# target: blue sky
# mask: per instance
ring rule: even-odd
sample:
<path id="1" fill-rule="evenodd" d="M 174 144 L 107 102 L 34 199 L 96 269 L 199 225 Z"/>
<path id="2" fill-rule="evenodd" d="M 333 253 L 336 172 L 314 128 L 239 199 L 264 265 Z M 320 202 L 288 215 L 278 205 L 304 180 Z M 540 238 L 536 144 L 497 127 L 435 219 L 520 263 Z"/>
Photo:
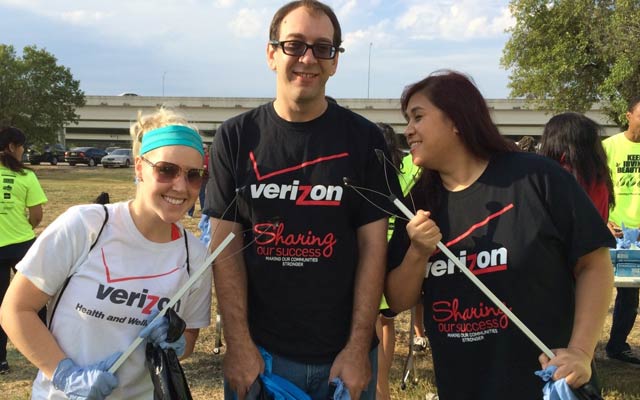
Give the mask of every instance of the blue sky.
<path id="1" fill-rule="evenodd" d="M 151 96 L 165 96 L 271 97 L 275 96 L 275 76 L 266 66 L 265 53 L 269 23 L 274 12 L 287 1 L 252 0 L 0 0 L 0 43 L 13 45 L 19 55 L 24 46 L 34 44 L 54 54 L 60 63 L 70 68 L 75 78 L 81 80 L 81 88 L 89 95 L 116 95 L 125 91 Z M 397 98 L 405 85 L 417 81 L 436 69 L 449 68 L 471 74 L 486 98 L 504 98 L 508 96 L 508 73 L 498 65 L 508 35 L 503 31 L 513 23 L 505 0 L 327 0 L 339 17 L 343 31 L 345 53 L 341 54 L 337 73 L 328 83 L 327 94 L 339 98 Z"/>

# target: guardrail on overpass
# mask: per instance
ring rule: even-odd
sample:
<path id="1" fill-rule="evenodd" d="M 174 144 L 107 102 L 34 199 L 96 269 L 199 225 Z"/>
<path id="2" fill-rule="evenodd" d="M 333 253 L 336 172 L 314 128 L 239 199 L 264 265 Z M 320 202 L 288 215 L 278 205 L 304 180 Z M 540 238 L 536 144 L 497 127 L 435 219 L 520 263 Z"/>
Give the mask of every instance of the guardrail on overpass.
<path id="1" fill-rule="evenodd" d="M 200 129 L 206 142 L 210 142 L 220 124 L 227 119 L 272 100 L 268 98 L 227 98 L 205 97 L 158 97 L 136 96 L 86 96 L 86 105 L 76 110 L 80 117 L 77 125 L 66 126 L 62 134 L 61 141 L 78 145 L 82 144 L 125 145 L 130 141 L 129 126 L 136 120 L 138 112 L 151 113 L 162 105 L 175 109 Z M 527 109 L 523 100 L 513 99 L 488 99 L 487 103 L 491 111 L 493 120 L 502 134 L 517 139 L 525 135 L 540 136 L 545 124 L 551 116 L 547 110 Z M 375 122 L 384 122 L 389 124 L 400 134 L 404 131 L 405 124 L 398 99 L 336 99 L 339 104 Z M 596 105 L 586 115 L 602 125 L 607 135 L 619 132 L 619 128 L 608 121 Z"/>

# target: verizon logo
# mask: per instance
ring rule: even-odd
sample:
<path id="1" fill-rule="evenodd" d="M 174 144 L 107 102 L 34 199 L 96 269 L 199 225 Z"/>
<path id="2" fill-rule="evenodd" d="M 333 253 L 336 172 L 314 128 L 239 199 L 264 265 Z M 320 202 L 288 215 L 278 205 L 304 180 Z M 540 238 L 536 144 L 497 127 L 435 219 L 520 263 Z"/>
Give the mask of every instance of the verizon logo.
<path id="1" fill-rule="evenodd" d="M 100 300 L 107 300 L 114 304 L 120 304 L 132 307 L 141 308 L 143 314 L 151 314 L 155 306 L 157 306 L 158 310 L 162 310 L 166 304 L 171 300 L 165 297 L 149 294 L 147 289 L 143 289 L 142 292 L 131 292 L 124 289 L 118 289 L 111 286 L 106 286 L 100 283 L 95 297 Z M 173 308 L 177 313 L 180 308 L 180 299 Z"/>
<path id="2" fill-rule="evenodd" d="M 508 253 L 506 248 L 502 247 L 496 249 L 481 251 L 477 253 L 467 254 L 467 251 L 461 251 L 458 258 L 474 275 L 478 275 L 507 270 L 507 265 Z M 430 275 L 437 277 L 447 275 L 451 275 L 457 272 L 457 268 L 451 260 L 447 259 L 438 259 L 427 264 L 426 278 Z"/>
<path id="3" fill-rule="evenodd" d="M 339 206 L 343 193 L 343 187 L 331 185 L 300 185 L 299 180 L 294 180 L 292 184 L 285 184 L 279 185 L 274 183 L 266 184 L 254 184 L 250 185 L 252 198 L 257 199 L 261 198 L 270 199 L 277 199 L 295 201 L 295 204 L 301 206 Z"/>

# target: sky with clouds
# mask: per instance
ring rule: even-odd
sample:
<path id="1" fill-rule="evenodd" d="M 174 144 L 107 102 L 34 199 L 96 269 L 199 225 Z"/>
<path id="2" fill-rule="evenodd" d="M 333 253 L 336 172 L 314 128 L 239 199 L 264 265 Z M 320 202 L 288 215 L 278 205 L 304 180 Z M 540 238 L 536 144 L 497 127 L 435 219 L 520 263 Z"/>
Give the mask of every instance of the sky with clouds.
<path id="1" fill-rule="evenodd" d="M 0 43 L 13 45 L 19 55 L 25 45 L 35 45 L 55 54 L 60 64 L 69 67 L 87 95 L 116 95 L 125 91 L 150 96 L 183 96 L 226 97 L 274 97 L 276 79 L 264 60 L 270 18 L 285 0 L 0 0 Z M 404 86 L 421 79 L 436 69 L 451 68 L 471 75 L 486 98 L 504 98 L 508 96 L 508 73 L 498 63 L 508 36 L 504 30 L 514 23 L 508 11 L 508 0 L 326 0 L 339 17 L 343 32 L 345 53 L 341 54 L 337 73 L 328 83 L 327 94 L 337 98 L 398 98 Z"/>

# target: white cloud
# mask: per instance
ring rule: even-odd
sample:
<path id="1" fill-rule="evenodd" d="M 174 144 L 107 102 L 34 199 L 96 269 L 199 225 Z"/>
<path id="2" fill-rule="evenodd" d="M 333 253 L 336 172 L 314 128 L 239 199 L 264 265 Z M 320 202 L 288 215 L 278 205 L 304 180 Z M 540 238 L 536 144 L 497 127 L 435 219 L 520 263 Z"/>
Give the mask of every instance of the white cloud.
<path id="1" fill-rule="evenodd" d="M 91 25 L 99 21 L 112 16 L 114 14 L 105 12 L 98 11 L 76 10 L 66 11 L 60 13 L 59 16 L 61 19 L 72 24 L 77 25 Z"/>
<path id="2" fill-rule="evenodd" d="M 273 0 L 265 1 L 243 0 L 216 0 L 212 1 L 194 0 L 160 0 L 152 2 L 145 0 L 114 0 L 109 3 L 97 0 L 76 1 L 71 0 L 0 0 L 0 4 L 20 9 L 51 20 L 83 29 L 91 27 L 86 33 L 86 40 L 110 41 L 115 46 L 156 46 L 177 48 L 185 53 L 196 51 L 211 45 L 212 39 L 219 41 L 227 41 L 233 38 L 254 38 L 267 36 L 266 26 L 273 11 L 271 3 L 280 3 Z M 240 3 L 255 7 L 240 7 Z"/>
<path id="3" fill-rule="evenodd" d="M 218 7 L 223 8 L 229 8 L 234 5 L 235 1 L 236 0 L 217 0 L 213 3 Z"/>
<path id="4" fill-rule="evenodd" d="M 17 47 L 32 44 L 47 48 L 55 54 L 82 79 L 82 88 L 93 94 L 133 91 L 149 95 L 161 93 L 164 73 L 166 95 L 191 95 L 272 96 L 275 90 L 273 74 L 265 64 L 264 51 L 271 17 L 287 0 L 92 0 L 0 0 L 0 11 L 8 22 L 0 26 L 0 36 Z M 508 0 L 326 0 L 336 12 L 342 26 L 346 53 L 341 55 L 339 71 L 330 81 L 331 94 L 337 97 L 356 97 L 367 95 L 369 52 L 371 48 L 371 96 L 396 97 L 404 85 L 423 77 L 434 69 L 450 67 L 470 71 L 480 83 L 485 72 L 507 75 L 498 66 L 504 29 L 514 22 L 506 7 Z M 478 37 L 498 40 L 476 42 Z M 35 21 L 28 25 L 22 22 L 11 25 L 15 21 Z M 234 79 L 240 75 L 249 79 Z M 422 39 L 446 39 L 428 41 Z"/>
<path id="5" fill-rule="evenodd" d="M 370 43 L 374 43 L 374 47 L 379 46 L 386 46 L 391 44 L 394 40 L 393 36 L 389 33 L 390 22 L 387 20 L 383 20 L 375 25 L 352 31 L 344 34 L 343 43 L 343 47 L 349 51 L 353 51 L 357 49 L 362 49 L 368 47 Z"/>
<path id="6" fill-rule="evenodd" d="M 234 18 L 229 23 L 229 27 L 235 36 L 245 38 L 249 38 L 262 36 L 266 38 L 267 34 L 267 29 L 265 26 L 265 17 L 264 12 L 260 12 L 259 10 L 245 8 L 238 11 Z"/>
<path id="7" fill-rule="evenodd" d="M 40 1 L 41 0 L 0 0 L 0 5 L 4 5 L 17 8 L 29 9 L 33 9 L 37 7 L 39 5 Z"/>
<path id="8" fill-rule="evenodd" d="M 414 39 L 443 39 L 460 41 L 475 38 L 491 38 L 502 34 L 505 28 L 514 23 L 507 7 L 499 7 L 493 2 L 478 2 L 474 0 L 443 0 L 438 2 L 422 3 L 413 4 L 401 15 L 396 20 L 396 28 L 403 31 L 407 31 Z"/>
<path id="9" fill-rule="evenodd" d="M 503 32 L 507 29 L 513 27 L 515 24 L 515 19 L 512 15 L 508 7 L 503 7 L 501 10 L 501 14 L 492 20 L 492 29 L 497 32 Z"/>
<path id="10" fill-rule="evenodd" d="M 358 4 L 357 0 L 348 0 L 343 3 L 344 4 L 338 4 L 339 9 L 334 9 L 334 12 L 342 18 L 346 18 L 350 16 L 351 14 L 356 8 Z"/>

